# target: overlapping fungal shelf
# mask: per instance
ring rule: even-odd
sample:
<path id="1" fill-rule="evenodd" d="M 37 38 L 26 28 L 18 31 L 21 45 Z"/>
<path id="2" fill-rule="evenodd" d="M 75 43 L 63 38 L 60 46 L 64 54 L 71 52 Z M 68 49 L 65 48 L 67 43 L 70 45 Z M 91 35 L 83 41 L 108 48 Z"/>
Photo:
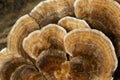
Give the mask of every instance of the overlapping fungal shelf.
<path id="1" fill-rule="evenodd" d="M 0 51 L 0 80 L 114 80 L 114 72 L 116 71 L 118 64 L 118 59 L 120 56 L 120 4 L 113 0 L 47 0 L 41 2 L 29 13 L 18 19 L 11 30 L 8 36 L 7 47 Z"/>

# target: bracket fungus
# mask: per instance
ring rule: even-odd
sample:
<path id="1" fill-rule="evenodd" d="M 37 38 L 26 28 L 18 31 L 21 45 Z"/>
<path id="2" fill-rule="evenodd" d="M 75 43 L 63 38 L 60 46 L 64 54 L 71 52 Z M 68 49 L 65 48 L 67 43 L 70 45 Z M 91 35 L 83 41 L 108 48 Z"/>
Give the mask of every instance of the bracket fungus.
<path id="1" fill-rule="evenodd" d="M 74 9 L 73 5 L 75 0 L 47 0 L 45 1 L 39 3 L 41 4 L 39 4 L 30 12 L 30 16 L 31 16 L 40 24 L 40 28 L 48 24 L 57 22 L 60 18 L 70 15 L 71 16 L 75 15 L 74 14 Z"/>
<path id="2" fill-rule="evenodd" d="M 19 19 L 18 20 L 13 27 L 8 36 L 8 38 L 7 45 L 9 50 L 14 53 L 18 53 L 25 57 L 26 58 L 28 58 L 28 54 L 27 56 L 26 53 L 23 48 L 22 46 L 22 42 L 25 37 L 31 32 L 37 29 L 39 29 L 39 25 L 37 24 L 33 18 L 28 15 L 26 15 L 24 16 Z"/>
<path id="3" fill-rule="evenodd" d="M 116 71 L 117 66 L 119 67 L 117 57 L 119 60 L 120 54 L 120 16 L 119 18 L 120 12 L 120 4 L 114 0 L 48 0 L 40 2 L 30 13 L 23 16 L 17 20 L 10 32 L 7 39 L 7 47 L 0 51 L 0 80 L 113 80 L 114 76 L 116 78 L 116 74 L 114 75 L 115 69 Z M 120 68 L 117 69 L 118 73 L 120 73 Z M 120 78 L 119 76 L 116 80 L 119 80 Z"/>
<path id="4" fill-rule="evenodd" d="M 23 43 L 23 47 L 26 52 L 33 58 L 36 59 L 37 56 L 39 56 L 40 52 L 46 49 L 51 48 L 62 50 L 64 51 L 63 40 L 66 33 L 66 30 L 63 28 L 57 25 L 53 24 L 50 24 L 44 27 L 40 30 L 35 31 L 33 32 L 24 39 Z"/>
<path id="5" fill-rule="evenodd" d="M 47 49 L 49 50 L 45 50 L 42 52 L 41 53 L 38 58 L 36 64 L 39 69 L 46 75 L 48 80 L 50 79 L 51 80 L 56 80 L 55 73 L 54 75 L 55 71 L 61 71 L 61 64 L 67 60 L 65 52 L 55 49 Z"/>
<path id="6" fill-rule="evenodd" d="M 120 41 L 119 43 L 120 39 L 119 37 L 120 35 L 120 16 L 119 18 L 120 12 L 120 7 L 119 3 L 115 2 L 117 1 L 111 0 L 76 0 L 74 4 L 75 9 L 75 13 L 76 17 L 82 19 L 86 20 L 91 27 L 99 30 L 103 32 L 112 40 L 115 47 L 117 56 L 120 56 L 120 43 L 119 45 Z"/>
<path id="7" fill-rule="evenodd" d="M 85 28 L 90 28 L 88 24 L 87 25 L 86 21 L 74 18 L 75 17 L 71 17 L 67 16 L 68 17 L 65 17 L 59 20 L 58 23 L 58 24 L 64 28 L 68 31 L 70 31 L 74 29 Z"/>
<path id="8" fill-rule="evenodd" d="M 78 30 L 74 30 L 67 34 L 65 37 L 64 45 L 65 45 L 66 52 L 72 56 L 74 59 L 77 56 L 81 58 L 83 58 L 79 60 L 79 58 L 72 61 L 75 62 L 77 64 L 77 59 L 79 63 L 80 62 L 81 63 L 77 65 L 78 67 L 78 71 L 77 69 L 76 72 L 80 72 L 79 71 L 81 66 L 81 72 L 84 72 L 83 76 L 86 76 L 86 79 L 82 79 L 85 80 L 110 80 L 112 76 L 112 73 L 116 70 L 117 66 L 117 59 L 116 57 L 114 48 L 111 42 L 102 32 L 92 29 L 76 29 Z M 90 78 L 91 75 L 95 76 L 95 78 Z M 74 69 L 75 65 L 72 66 Z M 90 77 L 87 78 L 87 75 Z M 78 73 L 78 74 L 79 75 L 81 73 Z M 88 73 L 90 74 L 86 74 Z M 75 68 L 76 69 L 77 67 Z M 97 76 L 97 79 L 96 78 Z"/>
<path id="9" fill-rule="evenodd" d="M 10 78 L 12 74 L 15 70 L 16 69 L 18 69 L 16 68 L 24 64 L 30 64 L 32 63 L 28 61 L 19 55 L 17 54 L 12 53 L 8 51 L 7 52 L 7 48 L 5 52 L 4 50 L 4 52 L 0 54 L 0 80 L 10 80 Z"/>
<path id="10" fill-rule="evenodd" d="M 46 79 L 42 73 L 38 72 L 34 66 L 30 65 L 23 65 L 19 67 L 14 71 L 14 73 L 12 75 L 10 80 L 46 80 Z"/>

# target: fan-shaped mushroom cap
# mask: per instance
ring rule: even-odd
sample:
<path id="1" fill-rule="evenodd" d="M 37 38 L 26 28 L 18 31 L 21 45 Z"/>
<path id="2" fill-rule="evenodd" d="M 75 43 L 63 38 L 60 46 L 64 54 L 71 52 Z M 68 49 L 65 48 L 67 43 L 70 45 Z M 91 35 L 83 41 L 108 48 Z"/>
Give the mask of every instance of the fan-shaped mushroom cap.
<path id="1" fill-rule="evenodd" d="M 43 44 L 41 37 L 40 39 L 40 32 L 41 34 L 40 30 L 37 30 L 33 32 L 28 35 L 28 37 L 26 37 L 23 41 L 23 47 L 24 49 L 27 53 L 29 55 L 33 58 L 36 58 L 37 54 L 38 56 L 39 48 L 42 49 L 42 47 L 46 46 L 45 47 L 47 46 L 41 44 Z"/>
<path id="2" fill-rule="evenodd" d="M 34 66 L 30 65 L 23 65 L 19 67 L 14 71 L 14 73 L 12 75 L 10 80 L 20 80 L 18 79 L 23 80 L 46 80 L 44 76 L 43 77 L 42 73 L 38 72 Z"/>
<path id="3" fill-rule="evenodd" d="M 67 15 L 69 16 L 70 15 L 74 15 L 73 4 L 75 0 L 46 0 L 48 1 L 43 1 L 38 4 L 30 13 L 31 16 L 36 19 L 36 20 L 40 25 L 40 27 L 42 27 L 50 23 L 55 23 L 56 22 L 61 18 Z"/>
<path id="4" fill-rule="evenodd" d="M 83 28 L 90 28 L 88 24 L 87 25 L 86 21 L 74 18 L 75 17 L 71 17 L 67 16 L 68 17 L 65 17 L 59 20 L 58 24 L 64 28 L 68 31 L 70 31 L 74 29 Z"/>
<path id="5" fill-rule="evenodd" d="M 0 80 L 10 80 L 10 77 L 12 73 L 13 73 L 16 68 L 23 64 L 29 64 L 31 63 L 27 61 L 19 55 L 17 54 L 12 53 L 7 51 L 4 51 L 4 53 L 0 54 Z"/>
<path id="6" fill-rule="evenodd" d="M 41 29 L 41 38 L 47 43 L 45 44 L 50 44 L 50 47 L 55 49 L 64 50 L 64 46 L 63 43 L 64 37 L 66 34 L 66 30 L 60 26 L 54 24 L 50 24 L 45 27 Z"/>
<path id="7" fill-rule="evenodd" d="M 112 78 L 112 73 L 116 70 L 117 64 L 117 59 L 116 57 L 114 48 L 110 40 L 101 32 L 97 30 L 86 29 L 84 28 L 84 29 L 80 30 L 82 29 L 74 30 L 72 31 L 65 36 L 65 43 L 64 43 L 66 51 L 72 56 L 77 57 L 75 56 L 80 56 L 85 59 L 88 60 L 84 62 L 87 62 L 88 61 L 88 66 L 90 63 L 90 65 L 92 64 L 93 65 L 93 69 L 97 72 L 98 69 L 98 73 L 100 80 L 110 80 L 111 76 Z M 87 66 L 87 63 L 86 64 Z"/>
<path id="8" fill-rule="evenodd" d="M 54 71 L 60 71 L 61 70 L 61 66 L 63 62 L 67 60 L 66 55 L 66 53 L 60 50 L 56 49 L 50 49 L 42 51 L 37 60 L 37 63 L 36 64 L 39 69 L 46 75 L 47 79 L 50 78 L 50 80 L 55 80 L 58 78 L 56 78 L 54 73 L 56 72 Z"/>
<path id="9" fill-rule="evenodd" d="M 31 57 L 36 59 L 36 58 L 42 50 L 47 49 L 52 47 L 56 49 L 63 50 L 64 50 L 63 41 L 64 37 L 66 33 L 65 29 L 57 25 L 53 24 L 50 24 L 44 27 L 40 30 L 35 31 L 30 34 L 29 36 L 24 39 L 23 43 L 23 47 L 24 49 Z"/>
<path id="10" fill-rule="evenodd" d="M 19 19 L 18 20 L 13 27 L 8 36 L 8 41 L 7 45 L 9 50 L 14 53 L 18 53 L 25 57 L 27 56 L 25 53 L 25 52 L 22 47 L 22 42 L 25 37 L 31 32 L 37 29 L 39 29 L 39 25 L 35 22 L 35 20 L 27 15 L 24 16 Z"/>
<path id="11" fill-rule="evenodd" d="M 51 73 L 55 71 L 56 70 L 60 70 L 61 66 L 61 65 L 67 58 L 66 57 L 66 53 L 60 50 L 56 49 L 50 49 L 42 51 L 37 60 L 37 63 L 36 63 L 39 69 L 44 72 L 47 73 Z"/>
<path id="12" fill-rule="evenodd" d="M 99 30 L 105 33 L 113 42 L 113 44 L 117 43 L 115 42 L 113 41 L 117 41 L 115 39 L 119 37 L 120 35 L 120 16 L 119 18 L 120 12 L 120 6 L 116 1 L 112 0 L 76 0 L 74 4 L 75 9 L 75 13 L 78 18 L 86 20 L 91 27 Z M 116 45 L 113 46 L 115 46 L 116 52 L 117 55 L 120 56 L 120 47 L 116 47 L 120 45 L 118 44 Z M 116 42 L 118 43 L 120 42 Z"/>

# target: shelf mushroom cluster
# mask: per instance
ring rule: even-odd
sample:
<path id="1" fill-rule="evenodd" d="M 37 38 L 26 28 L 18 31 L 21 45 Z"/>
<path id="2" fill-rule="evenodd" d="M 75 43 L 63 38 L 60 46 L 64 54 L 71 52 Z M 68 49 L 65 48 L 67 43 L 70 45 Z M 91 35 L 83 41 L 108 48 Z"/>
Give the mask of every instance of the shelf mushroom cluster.
<path id="1" fill-rule="evenodd" d="M 117 58 L 120 57 L 120 4 L 113 0 L 47 0 L 39 3 L 30 13 L 25 15 L 16 21 L 13 27 L 8 36 L 7 47 L 0 51 L 0 80 L 111 80 L 114 78 L 113 75 L 118 65 L 118 61 Z"/>

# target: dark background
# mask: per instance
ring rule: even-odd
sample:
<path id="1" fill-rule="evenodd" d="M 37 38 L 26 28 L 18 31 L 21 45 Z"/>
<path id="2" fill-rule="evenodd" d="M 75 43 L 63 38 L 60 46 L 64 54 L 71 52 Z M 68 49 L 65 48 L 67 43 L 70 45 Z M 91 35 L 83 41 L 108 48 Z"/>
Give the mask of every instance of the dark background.
<path id="1" fill-rule="evenodd" d="M 0 0 L 0 50 L 5 47 L 6 47 L 7 36 L 11 28 L 18 18 L 28 13 L 38 4 L 39 4 L 40 1 L 43 1 L 41 0 Z"/>

